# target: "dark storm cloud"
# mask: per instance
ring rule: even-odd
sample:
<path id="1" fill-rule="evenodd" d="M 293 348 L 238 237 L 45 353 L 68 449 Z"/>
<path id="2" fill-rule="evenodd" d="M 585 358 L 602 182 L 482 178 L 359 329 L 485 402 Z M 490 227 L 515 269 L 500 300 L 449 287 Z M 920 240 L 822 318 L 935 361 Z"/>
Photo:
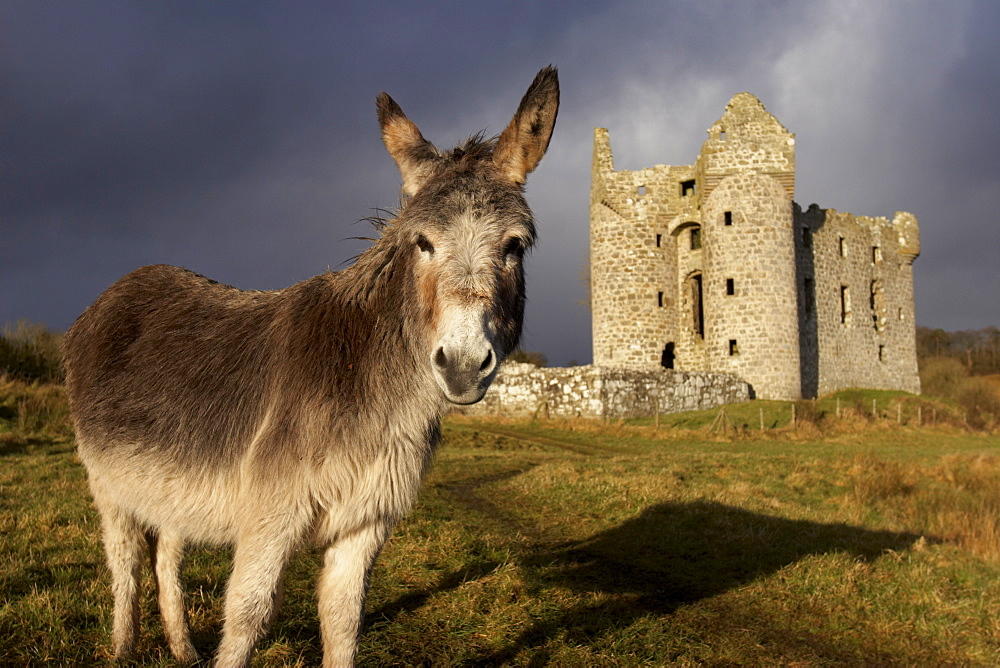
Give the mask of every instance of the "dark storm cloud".
<path id="1" fill-rule="evenodd" d="M 267 55 L 244 40 L 234 39 L 230 26 L 199 23 L 199 30 L 187 28 L 181 18 L 168 14 L 138 15 L 139 5 L 105 5 L 97 17 L 80 11 L 81 5 L 64 5 L 37 27 L 45 38 L 30 30 L 22 32 L 16 19 L 5 36 L 5 51 L 17 53 L 3 83 L 8 95 L 3 120 L 18 131 L 10 135 L 4 156 L 5 175 L 12 180 L 13 196 L 7 203 L 14 215 L 39 207 L 116 209 L 154 193 L 200 182 L 236 168 L 275 138 L 266 130 L 278 95 L 289 92 L 266 82 Z M 151 5 L 154 14 L 167 6 Z"/>
<path id="2" fill-rule="evenodd" d="M 918 322 L 952 329 L 1000 323 L 994 251 L 1000 243 L 992 218 L 1000 167 L 991 117 L 997 106 L 998 10 L 992 3 L 858 3 L 832 2 L 434 3 L 416 8 L 410 3 L 9 3 L 0 5 L 0 220 L 0 322 L 26 317 L 63 328 L 116 277 L 144 263 L 176 263 L 245 288 L 278 288 L 344 262 L 365 245 L 345 238 L 371 234 L 360 218 L 397 202 L 398 176 L 379 139 L 372 101 L 379 90 L 386 89 L 431 140 L 444 148 L 481 129 L 500 131 L 536 70 L 551 61 L 560 67 L 564 101 L 549 154 L 529 180 L 528 195 L 539 222 L 542 243 L 531 258 L 525 346 L 543 350 L 555 362 L 590 359 L 589 322 L 578 272 L 587 255 L 590 151 L 594 126 L 609 127 L 618 168 L 693 162 L 709 127 L 735 92 L 752 90 L 798 138 L 798 200 L 874 216 L 909 209 L 920 217 L 925 254 L 916 263 Z"/>

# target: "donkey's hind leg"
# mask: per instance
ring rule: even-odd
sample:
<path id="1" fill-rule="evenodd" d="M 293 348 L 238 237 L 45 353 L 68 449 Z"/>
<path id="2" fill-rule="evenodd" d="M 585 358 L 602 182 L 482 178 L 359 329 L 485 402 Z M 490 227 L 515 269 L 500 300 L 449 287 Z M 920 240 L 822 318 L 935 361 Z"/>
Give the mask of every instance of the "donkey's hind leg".
<path id="1" fill-rule="evenodd" d="M 187 664 L 198 661 L 198 655 L 190 640 L 180 569 L 184 554 L 184 540 L 179 534 L 166 530 L 161 530 L 159 534 L 147 536 L 149 543 L 152 563 L 158 591 L 158 600 L 162 624 L 171 651 L 179 662 Z"/>
<path id="2" fill-rule="evenodd" d="M 119 659 L 129 658 L 135 650 L 138 633 L 139 609 L 139 572 L 143 554 L 144 534 L 136 518 L 114 504 L 98 504 L 102 515 L 103 537 L 108 566 L 111 574 L 114 603 L 114 616 L 112 634 L 112 644 L 115 657 Z"/>

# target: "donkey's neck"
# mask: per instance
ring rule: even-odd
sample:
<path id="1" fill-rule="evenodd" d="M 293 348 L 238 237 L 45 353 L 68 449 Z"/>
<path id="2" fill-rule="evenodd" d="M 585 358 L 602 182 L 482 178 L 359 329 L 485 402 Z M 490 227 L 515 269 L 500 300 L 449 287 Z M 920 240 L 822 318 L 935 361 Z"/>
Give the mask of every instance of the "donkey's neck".
<path id="1" fill-rule="evenodd" d="M 287 340 L 290 373 L 298 374 L 298 378 L 287 378 L 292 384 L 307 383 L 315 398 L 332 402 L 335 410 L 358 416 L 395 414 L 399 411 L 440 414 L 443 401 L 431 375 L 426 333 L 421 330 L 419 309 L 416 304 L 410 255 L 377 244 L 361 255 L 355 265 L 340 272 L 320 275 L 294 287 L 289 309 Z"/>

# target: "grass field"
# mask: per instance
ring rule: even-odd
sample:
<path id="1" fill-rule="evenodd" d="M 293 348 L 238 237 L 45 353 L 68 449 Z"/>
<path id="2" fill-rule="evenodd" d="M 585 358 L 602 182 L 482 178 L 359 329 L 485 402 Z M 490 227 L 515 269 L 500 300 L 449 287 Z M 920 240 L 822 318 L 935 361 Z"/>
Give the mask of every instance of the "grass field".
<path id="1" fill-rule="evenodd" d="M 710 431 L 714 414 L 665 417 L 656 432 L 648 421 L 608 425 L 592 422 L 446 420 L 442 447 L 415 510 L 395 531 L 374 572 L 359 660 L 362 665 L 908 665 L 998 665 L 1000 659 L 1000 438 L 945 426 L 916 428 L 890 419 L 834 429 L 818 418 L 794 431 L 784 416 L 791 406 L 756 402 L 726 411 L 736 426 L 727 432 Z M 66 427 L 46 428 L 0 407 L 0 665 L 108 663 L 111 602 L 96 518 Z M 321 659 L 313 584 L 320 555 L 307 550 L 290 567 L 283 610 L 255 658 L 255 666 L 316 665 Z M 202 656 L 210 656 L 218 640 L 228 551 L 200 548 L 191 550 L 185 569 L 194 642 Z M 139 661 L 144 665 L 171 665 L 146 573 Z M 763 407 L 768 429 L 755 433 Z"/>

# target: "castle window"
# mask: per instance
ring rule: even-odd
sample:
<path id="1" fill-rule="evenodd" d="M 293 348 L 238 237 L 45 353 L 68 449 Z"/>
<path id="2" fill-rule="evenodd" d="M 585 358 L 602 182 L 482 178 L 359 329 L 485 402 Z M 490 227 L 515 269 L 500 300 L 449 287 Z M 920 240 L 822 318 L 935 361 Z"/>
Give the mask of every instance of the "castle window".
<path id="1" fill-rule="evenodd" d="M 695 194 L 695 180 L 689 180 L 680 182 L 680 186 L 681 194 L 684 197 L 691 196 Z"/>
<path id="2" fill-rule="evenodd" d="M 688 287 L 689 289 L 691 309 L 691 321 L 692 329 L 698 338 L 704 338 L 704 318 L 703 307 L 702 274 L 696 274 L 690 277 Z"/>
<path id="3" fill-rule="evenodd" d="M 733 221 L 732 212 L 730 211 L 724 211 L 724 226 L 731 226 Z"/>
<path id="4" fill-rule="evenodd" d="M 880 332 L 884 331 L 886 322 L 886 317 L 885 298 L 883 289 L 881 279 L 876 279 L 871 282 L 870 289 L 870 305 L 872 312 L 873 323 L 876 331 Z"/>
<path id="5" fill-rule="evenodd" d="M 739 351 L 738 349 L 737 340 L 733 339 L 728 340 L 729 355 L 732 356 L 737 355 Z"/>
<path id="6" fill-rule="evenodd" d="M 674 342 L 668 342 L 661 353 L 661 366 L 667 369 L 673 369 L 675 357 L 674 348 Z"/>
<path id="7" fill-rule="evenodd" d="M 872 246 L 872 264 L 878 264 L 882 262 L 882 254 L 881 250 L 879 246 Z"/>
<path id="8" fill-rule="evenodd" d="M 644 196 L 646 193 L 646 186 L 644 185 L 639 185 L 637 188 L 637 192 L 639 196 Z"/>
<path id="9" fill-rule="evenodd" d="M 698 250 L 702 247 L 701 242 L 701 231 L 700 226 L 696 226 L 691 228 L 690 237 L 690 250 Z"/>
<path id="10" fill-rule="evenodd" d="M 812 231 L 809 227 L 803 226 L 802 229 L 802 240 L 804 248 L 812 248 Z"/>
<path id="11" fill-rule="evenodd" d="M 656 234 L 655 239 L 655 243 L 657 248 L 661 247 L 662 239 L 662 235 L 660 234 Z"/>
<path id="12" fill-rule="evenodd" d="M 726 278 L 726 294 L 731 296 L 735 294 L 734 279 L 730 278 Z"/>
<path id="13" fill-rule="evenodd" d="M 663 307 L 664 303 L 664 294 L 662 291 L 658 292 L 658 307 Z"/>
<path id="14" fill-rule="evenodd" d="M 813 312 L 815 301 L 815 282 L 813 278 L 808 277 L 804 279 L 803 289 L 804 287 L 804 309 L 806 314 L 810 314 Z"/>
<path id="15" fill-rule="evenodd" d="M 847 247 L 845 239 L 842 235 L 839 238 L 839 251 L 841 257 L 846 257 L 846 253 Z"/>
<path id="16" fill-rule="evenodd" d="M 850 311 L 850 298 L 848 286 L 840 285 L 840 315 L 841 323 L 846 325 L 848 322 L 848 318 Z"/>
<path id="17" fill-rule="evenodd" d="M 878 345 L 878 358 L 881 363 L 886 361 L 885 349 L 885 345 Z"/>
<path id="18" fill-rule="evenodd" d="M 727 137 L 727 134 L 725 130 L 720 130 L 719 137 L 721 141 L 726 141 Z"/>
<path id="19" fill-rule="evenodd" d="M 904 312 L 902 308 L 898 308 L 898 319 L 901 321 L 905 319 L 904 314 Z"/>

